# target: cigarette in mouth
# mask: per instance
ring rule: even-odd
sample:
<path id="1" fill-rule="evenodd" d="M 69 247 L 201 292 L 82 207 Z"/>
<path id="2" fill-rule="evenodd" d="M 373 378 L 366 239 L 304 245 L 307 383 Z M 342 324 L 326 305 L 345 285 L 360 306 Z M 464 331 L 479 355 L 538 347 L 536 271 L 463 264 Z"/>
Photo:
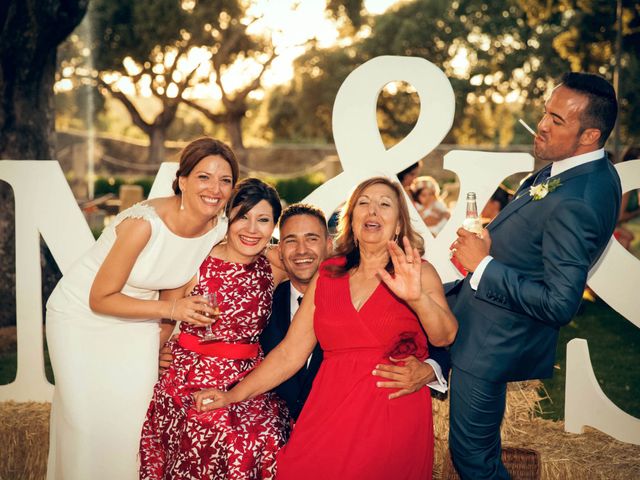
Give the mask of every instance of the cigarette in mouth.
<path id="1" fill-rule="evenodd" d="M 519 123 L 526 128 L 529 133 L 531 133 L 535 138 L 536 134 L 535 131 L 521 119 L 519 119 Z"/>

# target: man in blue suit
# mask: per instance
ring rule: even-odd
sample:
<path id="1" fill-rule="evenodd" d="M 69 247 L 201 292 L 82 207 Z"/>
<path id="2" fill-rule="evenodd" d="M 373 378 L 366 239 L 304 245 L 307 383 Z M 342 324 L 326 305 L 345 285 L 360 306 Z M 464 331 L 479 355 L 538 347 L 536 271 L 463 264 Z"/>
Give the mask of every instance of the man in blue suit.
<path id="1" fill-rule="evenodd" d="M 300 300 L 320 264 L 330 252 L 331 242 L 324 215 L 319 209 L 307 204 L 292 204 L 283 211 L 279 223 L 280 235 L 279 252 L 282 263 L 289 276 L 289 281 L 282 283 L 274 292 L 271 317 L 260 338 L 260 343 L 266 355 L 285 337 Z M 449 367 L 449 353 L 443 348 L 429 345 L 430 357 L 425 364 L 413 356 L 403 359 L 402 363 L 376 366 L 373 375 L 381 378 L 377 385 L 381 388 L 395 389 L 389 396 L 394 398 L 414 392 L 428 384 L 434 392 L 446 393 Z M 322 361 L 322 351 L 318 343 L 313 351 L 307 363 L 291 378 L 274 389 L 287 404 L 293 419 L 297 419 L 308 396 L 314 379 Z"/>
<path id="2" fill-rule="evenodd" d="M 503 479 L 510 478 L 501 460 L 500 426 L 504 413 L 507 382 L 552 377 L 559 328 L 569 323 L 579 306 L 589 270 L 599 258 L 613 233 L 621 202 L 620 178 L 606 157 L 603 147 L 616 121 L 617 103 L 613 87 L 600 76 L 581 73 L 568 73 L 546 103 L 534 143 L 534 156 L 551 163 L 529 177 L 521 186 L 512 200 L 479 236 L 461 229 L 452 247 L 453 254 L 470 274 L 450 289 L 450 294 L 455 296 L 453 311 L 459 321 L 459 331 L 451 350 L 452 362 L 450 428 L 449 442 L 453 462 L 462 479 Z"/>

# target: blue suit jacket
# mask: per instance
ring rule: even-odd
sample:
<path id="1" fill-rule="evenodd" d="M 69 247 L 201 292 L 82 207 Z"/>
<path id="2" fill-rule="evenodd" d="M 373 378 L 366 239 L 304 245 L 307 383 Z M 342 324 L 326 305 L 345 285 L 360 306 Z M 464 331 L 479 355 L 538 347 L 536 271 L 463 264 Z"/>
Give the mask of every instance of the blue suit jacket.
<path id="1" fill-rule="evenodd" d="M 568 170 L 559 175 L 561 185 L 541 200 L 533 200 L 528 191 L 536 174 L 524 182 L 514 198 L 488 226 L 492 240 L 490 255 L 494 256 L 484 272 L 477 291 L 470 289 L 469 277 L 446 289 L 449 296 L 454 296 L 453 311 L 459 321 L 459 330 L 451 351 L 453 365 L 477 377 L 496 382 L 514 381 L 552 376 L 559 328 L 569 323 L 579 307 L 589 270 L 600 257 L 614 230 L 621 202 L 620 179 L 606 157 Z"/>

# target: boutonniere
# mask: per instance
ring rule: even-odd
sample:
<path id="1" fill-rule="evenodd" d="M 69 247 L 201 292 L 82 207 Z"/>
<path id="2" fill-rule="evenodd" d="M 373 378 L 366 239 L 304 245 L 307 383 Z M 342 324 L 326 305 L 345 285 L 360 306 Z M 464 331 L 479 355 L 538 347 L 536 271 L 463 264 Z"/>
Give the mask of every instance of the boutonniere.
<path id="1" fill-rule="evenodd" d="M 529 194 L 533 199 L 534 201 L 543 199 L 547 194 L 552 192 L 562 185 L 559 178 L 554 178 L 556 179 L 548 180 L 543 183 L 536 185 L 530 187 Z"/>

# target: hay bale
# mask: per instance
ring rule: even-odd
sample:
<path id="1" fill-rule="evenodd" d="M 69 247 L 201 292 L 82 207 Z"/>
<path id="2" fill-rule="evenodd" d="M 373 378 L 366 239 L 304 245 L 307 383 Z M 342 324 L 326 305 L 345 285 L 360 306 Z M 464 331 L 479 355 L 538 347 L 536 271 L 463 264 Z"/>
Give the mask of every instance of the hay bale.
<path id="1" fill-rule="evenodd" d="M 544 390 L 540 380 L 532 380 L 525 382 L 508 383 L 505 413 L 501 429 L 503 441 L 507 440 L 516 434 L 541 411 L 540 402 L 544 397 L 540 392 Z M 433 400 L 434 434 L 434 479 L 443 478 L 443 471 L 448 454 L 449 408 L 449 402 L 448 397 L 445 401 Z"/>
<path id="2" fill-rule="evenodd" d="M 512 480 L 541 480 L 541 472 L 540 458 L 538 452 L 534 450 L 515 447 L 503 446 L 502 451 L 502 461 L 509 475 Z M 450 457 L 446 457 L 442 475 L 442 480 L 461 480 L 454 467 Z"/>
<path id="3" fill-rule="evenodd" d="M 613 479 L 628 480 L 640 478 L 640 446 L 620 442 L 599 431 L 588 428 L 585 434 L 579 435 L 564 432 L 564 422 L 554 422 L 536 417 L 539 407 L 541 382 L 531 381 L 510 384 L 507 393 L 507 406 L 502 427 L 503 444 L 507 447 L 532 449 L 538 453 L 541 461 L 541 476 L 542 480 L 559 479 Z M 0 480 L 31 479 L 44 479 L 46 475 L 50 403 L 31 403 L 1 402 L 0 407 Z M 435 446 L 434 457 L 434 479 L 442 479 L 446 459 L 448 455 L 448 435 L 449 401 L 433 400 Z"/>
<path id="4" fill-rule="evenodd" d="M 566 480 L 587 478 L 597 480 L 613 479 L 628 480 L 640 478 L 640 446 L 620 442 L 599 431 L 589 428 L 581 435 L 564 432 L 564 423 L 542 419 L 537 416 L 541 411 L 540 402 L 546 395 L 541 381 L 536 380 L 524 382 L 515 382 L 508 385 L 505 415 L 501 429 L 503 445 L 515 449 L 531 449 L 538 453 L 541 463 L 541 480 L 559 479 Z M 442 479 L 446 473 L 445 468 L 448 455 L 448 435 L 449 401 L 433 401 L 435 447 L 434 458 L 434 479 Z"/>
<path id="5" fill-rule="evenodd" d="M 0 407 L 0 443 L 1 447 L 0 480 L 33 479 L 44 479 L 46 475 L 46 470 L 49 441 L 49 424 L 50 404 L 31 402 L 22 403 L 10 402 L 1 402 Z"/>
<path id="6" fill-rule="evenodd" d="M 555 422 L 534 417 L 529 423 L 520 426 L 505 444 L 515 445 L 533 449 L 539 452 L 542 462 L 542 479 L 584 479 L 603 480 L 607 479 L 630 480 L 640 478 L 640 446 L 620 442 L 597 430 L 587 427 L 584 434 L 572 434 L 564 431 L 564 421 Z"/>

